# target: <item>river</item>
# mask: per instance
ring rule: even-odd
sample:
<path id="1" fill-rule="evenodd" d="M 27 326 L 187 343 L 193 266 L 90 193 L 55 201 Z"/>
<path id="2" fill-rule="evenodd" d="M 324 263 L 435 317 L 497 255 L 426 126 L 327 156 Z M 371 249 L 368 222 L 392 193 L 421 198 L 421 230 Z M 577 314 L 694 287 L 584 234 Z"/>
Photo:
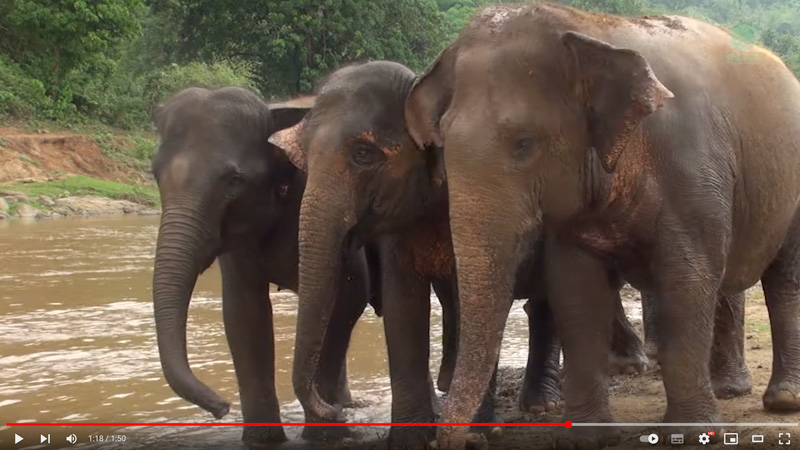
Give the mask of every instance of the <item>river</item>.
<path id="1" fill-rule="evenodd" d="M 86 440 L 98 430 L 74 427 L 56 429 L 4 427 L 9 422 L 213 422 L 211 415 L 176 396 L 168 387 L 161 372 L 154 331 L 151 284 L 159 217 L 130 215 L 75 219 L 0 222 L 0 381 L 0 449 L 14 440 L 15 432 L 24 439 L 15 448 L 98 448 Z M 221 313 L 221 279 L 216 263 L 198 279 L 189 311 L 188 336 L 189 360 L 198 377 L 233 403 L 231 414 L 223 421 L 241 421 L 234 370 L 224 335 Z M 369 307 L 356 326 L 348 355 L 350 385 L 354 398 L 367 406 L 347 411 L 351 422 L 389 421 L 390 394 L 386 353 L 381 321 Z M 297 296 L 285 291 L 271 293 L 275 319 L 277 387 L 284 422 L 301 422 L 304 417 L 290 385 Z M 102 429 L 101 434 L 125 434 L 126 443 L 118 448 L 143 448 L 155 443 L 192 448 L 202 441 L 217 448 L 238 446 L 241 428 L 209 429 L 140 428 Z M 527 318 L 520 302 L 515 302 L 510 315 L 501 355 L 501 365 L 524 367 L 527 347 Z M 432 373 L 435 378 L 441 352 L 441 307 L 432 295 Z M 39 446 L 41 434 L 51 434 L 51 444 Z M 75 432 L 78 444 L 67 443 L 65 437 Z M 290 438 L 298 434 L 298 428 L 287 429 Z"/>

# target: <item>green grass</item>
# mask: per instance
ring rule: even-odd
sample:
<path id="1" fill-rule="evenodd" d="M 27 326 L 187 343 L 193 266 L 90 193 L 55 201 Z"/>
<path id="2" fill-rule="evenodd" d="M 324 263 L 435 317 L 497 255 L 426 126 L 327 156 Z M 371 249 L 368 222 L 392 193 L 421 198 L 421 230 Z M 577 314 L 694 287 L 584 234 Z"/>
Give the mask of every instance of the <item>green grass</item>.
<path id="1" fill-rule="evenodd" d="M 77 195 L 92 195 L 116 199 L 126 200 L 155 207 L 161 204 L 157 187 L 152 185 L 126 184 L 103 180 L 81 175 L 77 175 L 65 179 L 45 182 L 29 183 L 14 183 L 4 187 L 26 193 L 33 200 L 42 195 L 58 198 Z"/>

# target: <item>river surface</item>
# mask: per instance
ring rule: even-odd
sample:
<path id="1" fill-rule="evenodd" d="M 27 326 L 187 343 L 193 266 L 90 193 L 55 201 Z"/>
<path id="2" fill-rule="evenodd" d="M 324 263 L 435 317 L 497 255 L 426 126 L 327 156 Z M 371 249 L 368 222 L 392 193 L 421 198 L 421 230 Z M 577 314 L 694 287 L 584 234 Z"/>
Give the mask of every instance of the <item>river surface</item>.
<path id="1" fill-rule="evenodd" d="M 6 428 L 6 422 L 213 422 L 211 415 L 174 395 L 162 376 L 156 343 L 151 294 L 152 271 L 159 217 L 108 216 L 95 218 L 0 222 L 0 448 L 98 448 L 87 439 L 98 430 L 87 428 Z M 234 404 L 226 422 L 241 421 L 235 375 L 221 320 L 221 277 L 216 263 L 198 279 L 189 311 L 188 346 L 190 363 L 197 376 Z M 367 406 L 348 410 L 348 420 L 355 422 L 389 422 L 390 389 L 382 323 L 369 306 L 355 328 L 348 355 L 349 383 L 355 399 Z M 302 422 L 303 413 L 292 392 L 291 376 L 296 306 L 296 295 L 285 291 L 272 293 L 276 342 L 277 389 L 284 422 Z M 188 429 L 127 427 L 101 429 L 100 434 L 125 434 L 127 443 L 112 446 L 122 448 L 141 448 L 156 443 L 191 448 L 198 442 L 212 443 L 215 448 L 236 448 L 242 428 Z M 520 302 L 515 302 L 508 321 L 501 357 L 501 365 L 524 367 L 527 354 L 527 318 Z M 441 307 L 432 295 L 432 376 L 436 377 L 441 351 Z M 65 437 L 75 432 L 79 443 L 67 444 Z M 42 433 L 51 436 L 51 443 L 39 445 Z M 24 439 L 17 445 L 11 445 L 16 432 Z M 300 429 L 288 427 L 289 438 L 296 436 Z"/>

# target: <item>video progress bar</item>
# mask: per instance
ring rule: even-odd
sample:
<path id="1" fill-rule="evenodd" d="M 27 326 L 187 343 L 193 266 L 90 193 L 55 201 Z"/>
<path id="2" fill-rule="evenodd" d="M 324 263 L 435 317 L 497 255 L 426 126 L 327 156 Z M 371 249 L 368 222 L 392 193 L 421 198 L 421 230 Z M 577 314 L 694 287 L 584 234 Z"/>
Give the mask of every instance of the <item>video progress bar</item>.
<path id="1" fill-rule="evenodd" d="M 799 423 L 662 423 L 658 422 L 654 423 L 588 423 L 572 422 L 572 427 L 711 427 L 715 426 L 738 427 L 797 427 Z"/>

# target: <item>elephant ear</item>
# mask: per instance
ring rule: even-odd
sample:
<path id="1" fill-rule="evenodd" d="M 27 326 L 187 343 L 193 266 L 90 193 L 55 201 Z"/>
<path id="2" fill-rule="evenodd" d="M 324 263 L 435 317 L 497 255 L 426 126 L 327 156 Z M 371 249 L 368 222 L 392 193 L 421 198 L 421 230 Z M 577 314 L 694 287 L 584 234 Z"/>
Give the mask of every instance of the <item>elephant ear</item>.
<path id="1" fill-rule="evenodd" d="M 279 130 L 269 137 L 268 142 L 283 150 L 291 162 L 300 170 L 306 171 L 306 154 L 300 143 L 302 132 L 307 123 L 306 115 L 314 105 L 315 97 L 305 97 L 292 101 L 269 105 L 273 128 Z"/>
<path id="2" fill-rule="evenodd" d="M 454 43 L 447 48 L 443 51 L 429 68 L 417 78 L 406 100 L 405 107 L 405 118 L 408 131 L 418 147 L 425 149 L 432 146 L 443 147 L 443 140 L 440 128 L 440 121 L 450 104 L 454 88 L 454 62 L 457 51 Z"/>
<path id="3" fill-rule="evenodd" d="M 570 31 L 563 34 L 561 39 L 569 54 L 571 62 L 569 70 L 577 97 L 587 111 L 591 144 L 597 153 L 606 172 L 611 173 L 615 168 L 619 158 L 640 121 L 663 106 L 664 101 L 675 96 L 656 77 L 646 59 L 638 52 L 628 49 L 618 48 L 580 33 Z"/>

